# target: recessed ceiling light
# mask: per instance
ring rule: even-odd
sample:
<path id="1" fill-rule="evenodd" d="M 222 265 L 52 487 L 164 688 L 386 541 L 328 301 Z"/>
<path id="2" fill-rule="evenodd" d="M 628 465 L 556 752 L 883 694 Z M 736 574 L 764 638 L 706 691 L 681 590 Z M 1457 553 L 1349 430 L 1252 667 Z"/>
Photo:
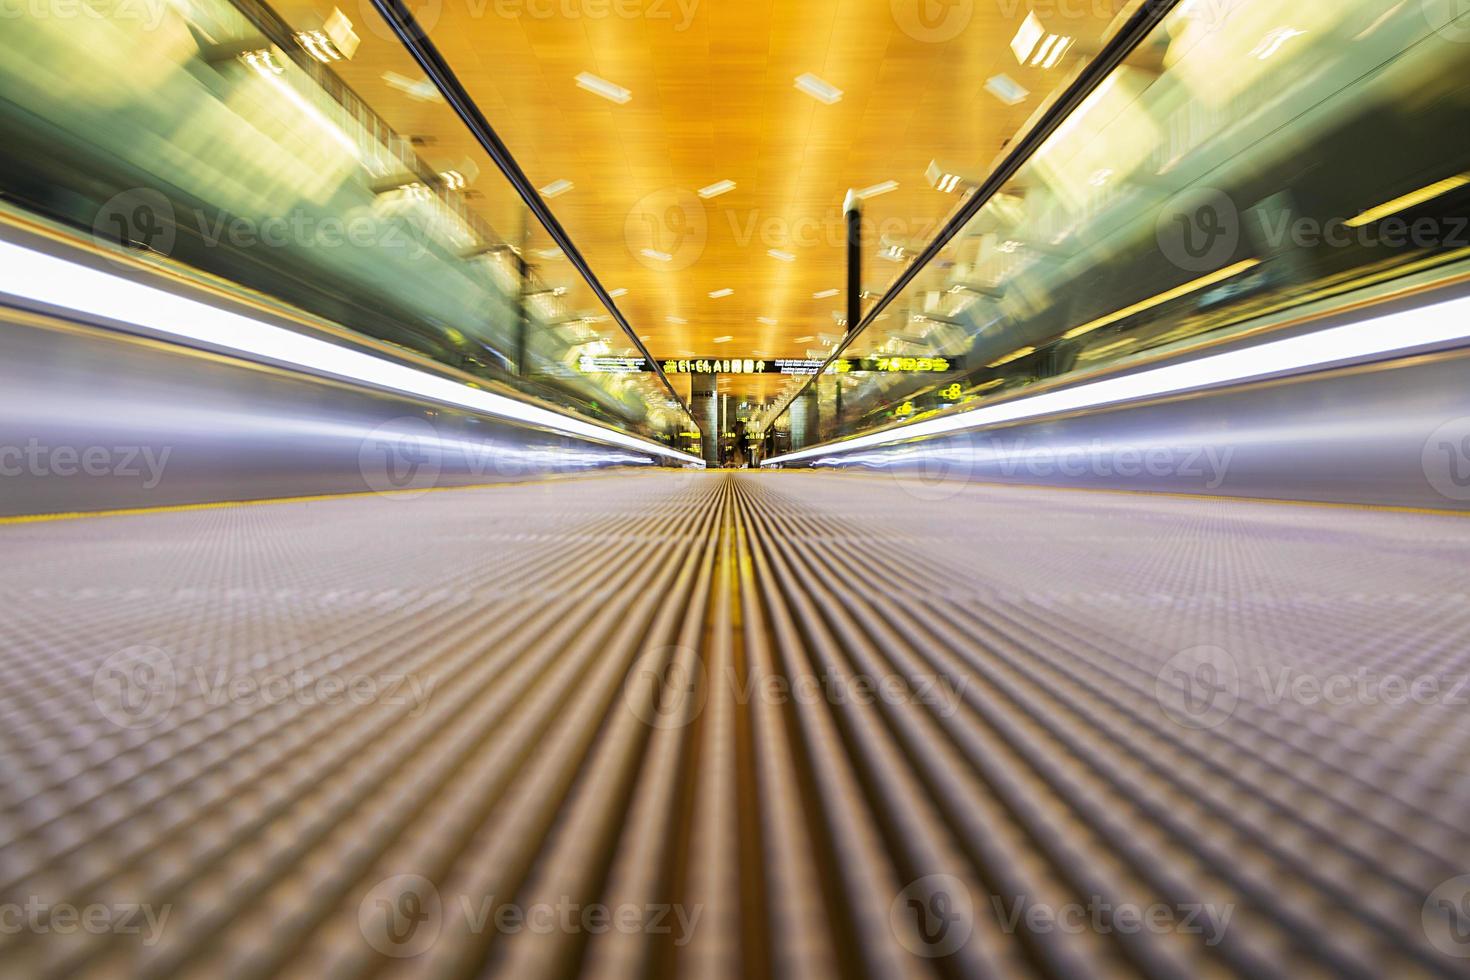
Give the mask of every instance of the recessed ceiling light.
<path id="1" fill-rule="evenodd" d="M 925 173 L 927 182 L 937 190 L 947 193 L 953 193 L 964 183 L 963 178 L 959 175 L 946 172 L 936 161 L 931 161 Z"/>
<path id="2" fill-rule="evenodd" d="M 869 198 L 878 196 L 895 190 L 899 185 L 897 181 L 889 180 L 858 190 L 854 191 L 854 196 L 860 200 L 865 200 Z"/>
<path id="3" fill-rule="evenodd" d="M 774 326 L 778 324 L 778 320 L 774 318 L 764 317 L 756 317 L 757 322 L 770 326 Z"/>
<path id="4" fill-rule="evenodd" d="M 798 343 L 808 343 L 816 339 L 812 336 L 795 337 L 793 342 Z"/>
<path id="5" fill-rule="evenodd" d="M 734 339 L 732 335 L 727 335 L 725 336 L 717 337 L 712 339 L 713 344 L 726 344 Z"/>
<path id="6" fill-rule="evenodd" d="M 823 299 L 833 297 L 839 295 L 840 290 L 836 289 L 830 289 L 813 293 L 813 299 Z"/>
<path id="7" fill-rule="evenodd" d="M 667 321 L 671 323 L 680 325 L 687 324 L 687 319 L 671 315 L 666 317 Z"/>
<path id="8" fill-rule="evenodd" d="M 1047 32 L 1033 10 L 1022 24 L 1010 45 L 1020 64 L 1032 67 L 1053 68 L 1073 44 L 1074 38 Z"/>
<path id="9" fill-rule="evenodd" d="M 1030 94 L 1029 90 L 1005 74 L 998 74 L 988 79 L 984 88 L 1006 105 L 1016 105 L 1026 100 Z"/>
<path id="10" fill-rule="evenodd" d="M 795 254 L 775 248 L 768 250 L 767 255 L 784 262 L 794 262 L 796 258 Z"/>
<path id="11" fill-rule="evenodd" d="M 587 72 L 582 72 L 575 77 L 576 85 L 584 90 L 600 96 L 618 104 L 625 104 L 631 100 L 632 94 L 630 90 Z"/>
<path id="12" fill-rule="evenodd" d="M 627 290 L 624 288 L 617 288 L 610 291 L 609 295 L 614 298 L 618 298 L 627 294 Z"/>
<path id="13" fill-rule="evenodd" d="M 388 86 L 404 93 L 412 99 L 428 102 L 435 101 L 443 101 L 441 94 L 432 82 L 426 78 L 419 80 L 412 79 L 392 71 L 388 71 L 382 74 L 381 78 Z"/>
<path id="14" fill-rule="evenodd" d="M 539 189 L 539 192 L 543 198 L 551 199 L 559 196 L 573 189 L 574 185 L 571 181 L 564 179 L 559 179 Z"/>
<path id="15" fill-rule="evenodd" d="M 700 198 L 707 199 L 715 197 L 726 193 L 736 188 L 736 182 L 726 179 L 719 181 L 700 189 L 696 193 Z"/>
<path id="16" fill-rule="evenodd" d="M 709 298 L 715 299 L 722 298 L 732 295 L 734 290 L 730 288 L 722 288 L 708 293 Z"/>
<path id="17" fill-rule="evenodd" d="M 650 248 L 645 248 L 641 250 L 641 254 L 649 258 L 662 262 L 668 262 L 672 261 L 673 255 Z"/>
<path id="18" fill-rule="evenodd" d="M 822 102 L 829 105 L 834 104 L 842 99 L 844 92 L 822 79 L 810 73 L 805 73 L 795 78 L 795 87 Z"/>

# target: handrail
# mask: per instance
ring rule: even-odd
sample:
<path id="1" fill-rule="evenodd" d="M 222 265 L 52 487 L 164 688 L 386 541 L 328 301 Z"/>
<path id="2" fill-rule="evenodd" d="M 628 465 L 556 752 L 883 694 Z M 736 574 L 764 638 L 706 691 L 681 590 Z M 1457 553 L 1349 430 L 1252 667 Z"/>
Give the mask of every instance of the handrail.
<path id="1" fill-rule="evenodd" d="M 691 420 L 695 414 L 669 380 L 661 365 L 649 352 L 566 232 L 472 98 L 402 0 L 371 0 L 374 6 L 483 148 L 510 182 L 537 220 L 546 228 L 553 241 L 584 279 Z"/>
<path id="2" fill-rule="evenodd" d="M 970 222 L 1066 120 L 1147 37 L 1180 1 L 1176 0 L 1143 0 L 1142 4 L 1047 110 L 1033 127 L 1017 141 L 1014 148 L 955 212 L 934 238 L 899 275 L 890 287 L 859 323 L 850 329 L 817 371 L 766 416 L 772 422 L 789 409 L 790 405 L 821 378 L 826 371 L 920 273 Z"/>

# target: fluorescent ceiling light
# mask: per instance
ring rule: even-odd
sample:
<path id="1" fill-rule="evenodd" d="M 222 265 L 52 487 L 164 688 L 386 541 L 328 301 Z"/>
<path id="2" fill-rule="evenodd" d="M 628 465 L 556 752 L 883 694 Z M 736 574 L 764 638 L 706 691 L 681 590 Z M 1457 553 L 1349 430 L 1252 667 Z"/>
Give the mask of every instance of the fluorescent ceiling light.
<path id="1" fill-rule="evenodd" d="M 1009 422 L 1158 397 L 1200 388 L 1239 384 L 1276 375 L 1298 372 L 1470 339 L 1470 296 L 1456 298 L 1318 331 L 1057 390 L 911 424 L 773 458 L 766 463 L 787 462 Z"/>
<path id="2" fill-rule="evenodd" d="M 382 74 L 381 78 L 389 87 L 402 92 L 418 101 L 443 101 L 442 95 L 434 84 L 426 78 L 418 80 L 411 79 L 393 71 L 389 71 Z"/>
<path id="3" fill-rule="evenodd" d="M 694 464 L 698 458 L 600 425 L 468 385 L 404 364 L 251 318 L 219 307 L 7 242 L 0 242 L 0 292 L 93 317 L 116 321 L 244 355 L 471 410 Z"/>
<path id="4" fill-rule="evenodd" d="M 539 193 L 543 198 L 550 199 L 557 197 L 573 189 L 574 185 L 571 181 L 564 179 L 559 179 L 539 189 Z"/>
<path id="5" fill-rule="evenodd" d="M 813 299 L 823 299 L 833 297 L 839 295 L 840 290 L 836 289 L 830 289 L 813 293 Z"/>
<path id="6" fill-rule="evenodd" d="M 1307 32 L 1288 27 L 1281 27 L 1269 32 L 1250 53 L 1260 61 L 1267 60 L 1279 52 L 1284 44 L 1297 37 L 1302 36 Z"/>
<path id="7" fill-rule="evenodd" d="M 759 323 L 770 326 L 774 326 L 778 324 L 778 319 L 767 317 L 757 317 L 756 319 Z"/>
<path id="8" fill-rule="evenodd" d="M 782 250 L 773 248 L 767 251 L 767 255 L 784 262 L 794 262 L 796 258 L 795 254 Z"/>
<path id="9" fill-rule="evenodd" d="M 709 298 L 715 299 L 727 297 L 733 294 L 734 290 L 730 288 L 722 288 L 708 293 Z"/>
<path id="10" fill-rule="evenodd" d="M 984 88 L 1006 105 L 1017 105 L 1026 100 L 1031 92 L 1006 74 L 998 74 L 988 79 Z"/>
<path id="11" fill-rule="evenodd" d="M 270 50 L 261 50 L 243 53 L 240 57 L 249 66 L 286 101 L 292 104 L 304 116 L 354 158 L 360 158 L 360 150 L 355 140 L 347 134 L 315 106 L 308 101 L 287 81 L 281 77 L 284 73 L 284 67 L 276 63 Z"/>
<path id="12" fill-rule="evenodd" d="M 687 319 L 671 315 L 666 317 L 666 320 L 671 323 L 681 325 L 687 324 Z"/>
<path id="13" fill-rule="evenodd" d="M 717 182 L 700 189 L 696 193 L 700 198 L 707 199 L 715 197 L 726 193 L 732 190 L 737 186 L 735 182 L 727 179 Z"/>
<path id="14" fill-rule="evenodd" d="M 1035 12 L 1030 12 L 1009 44 L 1019 63 L 1024 65 L 1038 45 L 1047 34 Z"/>
<path id="15" fill-rule="evenodd" d="M 888 180 L 853 192 L 855 197 L 860 200 L 864 200 L 885 194 L 894 190 L 899 186 L 898 182 L 893 180 Z"/>
<path id="16" fill-rule="evenodd" d="M 1010 45 L 1019 64 L 1048 69 L 1056 66 L 1074 43 L 1074 37 L 1047 33 L 1033 10 L 1027 17 L 1013 38 Z"/>
<path id="17" fill-rule="evenodd" d="M 716 337 L 712 339 L 712 343 L 717 344 L 723 344 L 728 343 L 734 339 L 732 335 L 725 335 L 727 336 Z"/>
<path id="18" fill-rule="evenodd" d="M 672 261 L 673 255 L 650 248 L 645 248 L 641 250 L 641 254 L 649 258 L 662 262 L 668 262 Z"/>
<path id="19" fill-rule="evenodd" d="M 1360 227 L 1426 202 L 1457 189 L 1470 185 L 1470 174 L 1461 174 L 1438 182 L 1405 195 L 1363 212 L 1344 223 L 1349 227 Z"/>
<path id="20" fill-rule="evenodd" d="M 626 288 L 617 288 L 609 291 L 609 296 L 613 298 L 618 298 L 624 296 L 628 292 Z"/>
<path id="21" fill-rule="evenodd" d="M 816 99 L 828 105 L 834 104 L 842 99 L 844 93 L 839 89 L 811 73 L 805 73 L 795 78 L 795 87 Z"/>
<path id="22" fill-rule="evenodd" d="M 1016 350 L 993 361 L 985 365 L 990 368 L 998 367 L 1012 362 L 1035 352 L 1036 348 L 1032 346 L 1026 346 Z"/>
<path id="23" fill-rule="evenodd" d="M 960 187 L 963 181 L 961 176 L 947 172 L 940 167 L 936 161 L 931 161 L 925 172 L 925 176 L 928 183 L 937 190 L 947 193 L 952 193 Z"/>
<path id="24" fill-rule="evenodd" d="M 815 338 L 809 335 L 801 337 L 794 338 L 793 342 L 798 343 L 807 343 L 812 342 Z"/>
<path id="25" fill-rule="evenodd" d="M 1259 265 L 1259 259 L 1248 259 L 1142 301 L 1072 329 L 1063 334 L 1064 339 L 1073 339 L 1204 288 L 1229 279 Z"/>
<path id="26" fill-rule="evenodd" d="M 600 96 L 618 104 L 625 104 L 631 100 L 632 94 L 630 90 L 587 72 L 582 72 L 575 77 L 576 85 L 584 90 Z"/>

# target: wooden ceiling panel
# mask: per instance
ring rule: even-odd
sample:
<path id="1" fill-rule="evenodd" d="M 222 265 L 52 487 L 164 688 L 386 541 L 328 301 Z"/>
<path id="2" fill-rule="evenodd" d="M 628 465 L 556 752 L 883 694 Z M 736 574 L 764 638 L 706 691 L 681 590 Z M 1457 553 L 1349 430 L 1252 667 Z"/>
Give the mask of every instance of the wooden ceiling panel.
<path id="1" fill-rule="evenodd" d="M 1050 72 L 1019 65 L 1008 44 L 1031 8 L 1026 3 L 918 0 L 764 0 L 555 0 L 498 4 L 493 0 L 444 0 L 429 34 L 536 186 L 565 179 L 576 186 L 550 205 L 605 286 L 629 290 L 618 304 L 655 355 L 806 356 L 842 333 L 832 314 L 843 309 L 842 295 L 816 300 L 812 294 L 843 286 L 845 261 L 840 205 L 847 190 L 893 180 L 899 188 L 866 202 L 864 288 L 881 292 L 902 267 L 877 257 L 879 235 L 922 247 L 958 201 L 927 186 L 923 173 L 931 160 L 969 171 L 983 170 L 1049 94 L 1097 44 L 1126 0 L 1040 5 L 1044 27 L 1079 39 L 1069 58 Z M 379 29 L 358 29 L 365 40 L 356 57 L 335 67 L 395 128 L 436 138 L 423 154 L 433 163 L 484 156 L 443 105 L 416 102 L 381 81 L 385 70 L 422 79 L 405 54 L 379 37 Z M 503 230 L 508 208 L 499 174 L 483 171 L 476 185 L 488 220 Z M 632 100 L 621 106 L 577 87 L 574 78 L 586 71 L 631 90 Z M 1005 72 L 1033 93 L 1019 105 L 1007 106 L 984 90 L 987 78 Z M 840 101 L 826 106 L 793 86 L 803 73 L 813 73 L 844 92 Z M 283 11 L 295 24 L 330 12 L 331 0 L 297 0 Z M 663 264 L 640 254 L 655 230 L 676 260 Z M 703 201 L 695 192 L 722 179 L 736 181 L 735 191 Z M 774 381 L 736 379 L 732 391 L 770 391 Z M 790 263 L 768 255 L 771 248 L 795 255 Z M 360 21 L 368 6 L 346 11 Z"/>

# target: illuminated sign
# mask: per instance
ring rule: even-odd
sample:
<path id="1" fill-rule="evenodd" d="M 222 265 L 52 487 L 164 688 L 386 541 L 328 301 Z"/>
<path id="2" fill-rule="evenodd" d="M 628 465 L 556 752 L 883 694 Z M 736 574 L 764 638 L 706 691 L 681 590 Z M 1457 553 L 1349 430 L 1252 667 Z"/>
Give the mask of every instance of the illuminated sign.
<path id="1" fill-rule="evenodd" d="M 578 361 L 578 371 L 589 374 L 625 374 L 651 372 L 652 368 L 646 359 L 639 357 L 617 357 L 582 355 Z"/>
<path id="2" fill-rule="evenodd" d="M 812 376 L 822 370 L 823 359 L 771 359 L 709 357 L 668 359 L 661 363 L 665 374 L 727 374 Z M 839 358 L 825 369 L 828 374 L 865 373 L 944 373 L 961 370 L 957 359 L 944 357 L 869 356 L 860 358 Z M 621 374 L 651 372 L 654 368 L 647 359 L 636 357 L 601 357 L 585 355 L 578 359 L 578 369 L 583 373 Z"/>
<path id="3" fill-rule="evenodd" d="M 795 363 L 773 360 L 745 358 L 680 358 L 663 361 L 663 367 L 666 374 L 753 374 L 792 373 L 781 369 L 780 364 Z M 818 367 L 821 362 L 810 362 Z M 810 373 L 815 373 L 815 368 Z"/>

